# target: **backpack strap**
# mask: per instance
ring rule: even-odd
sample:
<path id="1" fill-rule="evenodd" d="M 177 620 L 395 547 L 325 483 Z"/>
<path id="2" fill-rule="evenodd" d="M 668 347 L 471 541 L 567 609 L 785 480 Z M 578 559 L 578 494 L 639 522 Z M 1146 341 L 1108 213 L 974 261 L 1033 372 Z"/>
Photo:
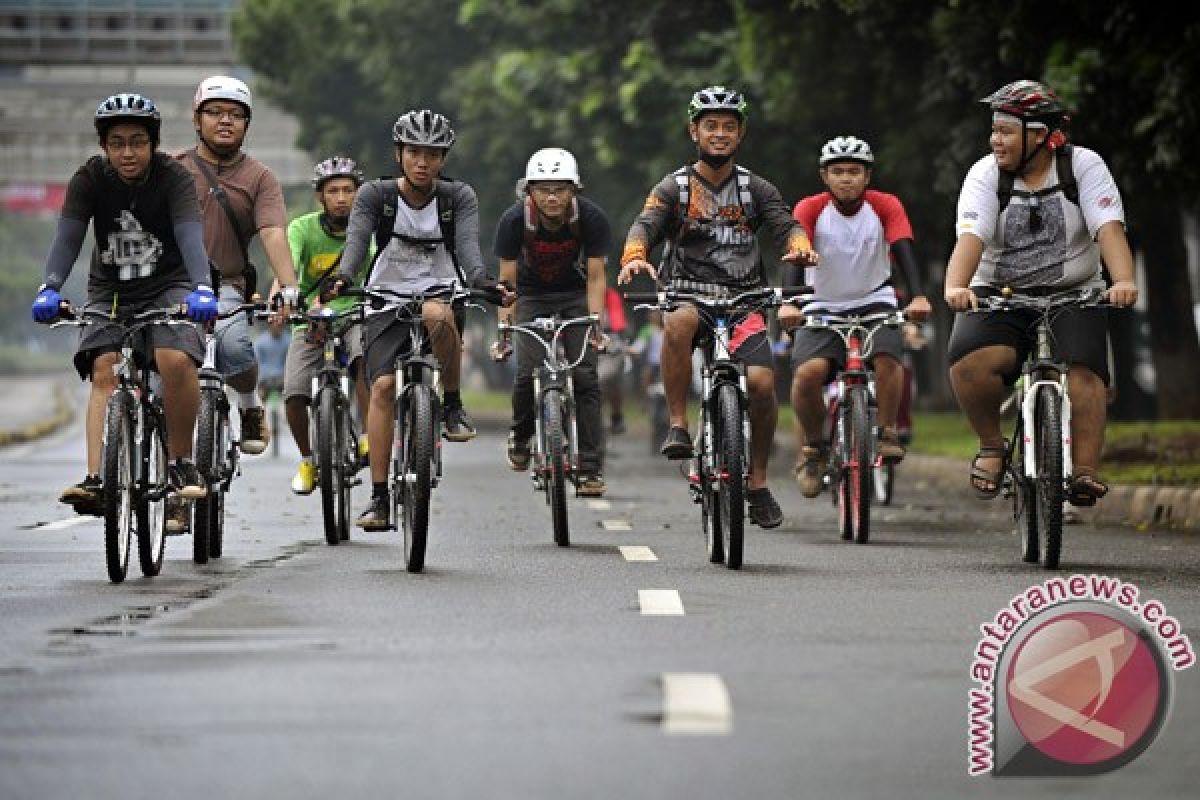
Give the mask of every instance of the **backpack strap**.
<path id="1" fill-rule="evenodd" d="M 1068 144 L 1056 150 L 1055 159 L 1058 182 L 1055 186 L 1043 188 L 1033 192 L 1014 189 L 1015 173 L 1005 170 L 999 170 L 997 193 L 999 203 L 999 212 L 1003 212 L 1013 196 L 1042 198 L 1061 191 L 1066 198 L 1075 205 L 1079 205 L 1079 188 L 1073 172 L 1072 146 Z"/>
<path id="2" fill-rule="evenodd" d="M 379 181 L 383 202 L 375 234 L 376 251 L 372 264 L 381 256 L 384 250 L 394 237 L 407 242 L 427 245 L 440 243 L 444 245 L 462 285 L 467 286 L 466 278 L 459 264 L 456 252 L 456 223 L 452 195 L 454 181 L 439 178 L 435 190 L 435 199 L 441 235 L 440 239 L 416 239 L 395 232 L 396 216 L 400 199 L 399 187 L 395 178 L 388 176 L 382 176 Z"/>
<path id="3" fill-rule="evenodd" d="M 750 188 L 750 171 L 739 165 L 736 169 L 739 201 L 744 215 L 754 229 L 756 226 L 756 210 L 754 200 Z"/>

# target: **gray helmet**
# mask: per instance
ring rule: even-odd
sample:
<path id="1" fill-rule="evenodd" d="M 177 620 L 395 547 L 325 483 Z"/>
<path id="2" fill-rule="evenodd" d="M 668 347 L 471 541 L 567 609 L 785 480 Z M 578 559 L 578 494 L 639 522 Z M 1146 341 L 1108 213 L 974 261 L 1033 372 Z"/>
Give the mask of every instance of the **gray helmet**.
<path id="1" fill-rule="evenodd" d="M 427 109 L 409 111 L 398 118 L 394 124 L 392 134 L 393 142 L 397 145 L 412 145 L 433 147 L 448 150 L 453 146 L 456 138 L 449 121 L 445 116 Z"/>
<path id="2" fill-rule="evenodd" d="M 358 168 L 356 162 L 348 157 L 340 156 L 333 156 L 322 161 L 314 167 L 312 182 L 313 188 L 319 191 L 327 180 L 338 177 L 348 177 L 352 179 L 357 187 L 362 185 L 364 178 L 362 171 Z"/>
<path id="3" fill-rule="evenodd" d="M 868 143 L 854 136 L 840 136 L 826 142 L 822 148 L 819 161 L 819 166 L 823 167 L 836 162 L 854 162 L 863 164 L 869 168 L 873 166 L 874 162 L 873 154 Z"/>
<path id="4" fill-rule="evenodd" d="M 109 129 L 115 125 L 124 122 L 132 122 L 145 125 L 152 141 L 159 142 L 161 123 L 161 115 L 154 102 L 149 98 L 136 93 L 118 93 L 107 98 L 98 105 L 94 117 L 94 125 L 100 137 L 104 137 Z"/>
<path id="5" fill-rule="evenodd" d="M 716 112 L 727 112 L 735 114 L 743 123 L 748 115 L 748 105 L 742 93 L 736 90 L 720 86 L 709 86 L 694 93 L 688 107 L 688 116 L 690 121 L 694 122 L 705 113 Z"/>

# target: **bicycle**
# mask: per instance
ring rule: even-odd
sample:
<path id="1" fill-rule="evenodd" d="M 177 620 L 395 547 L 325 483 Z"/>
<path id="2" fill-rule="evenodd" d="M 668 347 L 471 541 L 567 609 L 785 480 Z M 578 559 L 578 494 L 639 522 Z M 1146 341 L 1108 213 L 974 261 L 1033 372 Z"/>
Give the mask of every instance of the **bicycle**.
<path id="1" fill-rule="evenodd" d="M 149 358 L 135 359 L 136 340 L 146 327 L 157 324 L 191 324 L 180 307 L 145 310 L 120 319 L 109 313 L 96 310 L 77 310 L 64 305 L 58 321 L 50 327 L 82 327 L 93 324 L 117 325 L 123 329 L 115 373 L 118 383 L 106 404 L 101 465 L 102 493 L 101 507 L 104 524 L 106 569 L 111 583 L 121 583 L 127 574 L 133 531 L 136 527 L 139 563 L 143 576 L 152 577 L 160 574 L 165 553 L 166 523 L 165 501 L 170 490 L 167 465 L 166 424 L 161 398 L 155 390 Z"/>
<path id="2" fill-rule="evenodd" d="M 833 487 L 832 500 L 839 510 L 839 526 L 842 538 L 864 544 L 869 541 L 871 501 L 876 491 L 876 476 L 883 465 L 876 448 L 876 409 L 873 374 L 869 362 L 874 334 L 883 327 L 900 327 L 906 322 L 902 311 L 889 310 L 863 314 L 837 315 L 820 312 L 806 315 L 803 328 L 833 331 L 842 339 L 846 349 L 846 366 L 838 372 L 832 400 L 829 404 L 824 439 L 830 443 L 830 456 L 824 482 Z"/>
<path id="3" fill-rule="evenodd" d="M 423 569 L 427 547 L 429 512 L 432 490 L 439 485 L 442 475 L 442 456 L 439 432 L 442 422 L 442 411 L 437 389 L 440 378 L 440 367 L 429 351 L 421 308 L 424 301 L 440 299 L 452 302 L 465 299 L 484 299 L 495 303 L 495 294 L 482 290 L 450 289 L 425 293 L 406 293 L 364 287 L 343 289 L 341 296 L 367 298 L 376 313 L 392 313 L 409 327 L 408 350 L 397 357 L 395 367 L 396 388 L 394 445 L 389 479 L 392 502 L 392 519 L 400 521 L 403 530 L 406 570 L 415 574 Z"/>
<path id="4" fill-rule="evenodd" d="M 743 564 L 747 482 L 750 468 L 750 429 L 749 402 L 744 365 L 734 360 L 729 349 L 731 332 L 737 324 L 751 314 L 779 306 L 789 298 L 811 293 L 811 287 L 776 288 L 766 287 L 724 297 L 716 297 L 673 287 L 651 294 L 629 293 L 625 298 L 638 304 L 634 308 L 669 312 L 685 302 L 696 306 L 701 322 L 697 343 L 702 352 L 700 412 L 694 457 L 686 466 L 689 491 L 694 502 L 701 506 L 701 517 L 710 563 L 723 563 L 730 569 L 739 569 Z"/>
<path id="5" fill-rule="evenodd" d="M 209 488 L 206 497 L 194 502 L 192 524 L 193 562 L 200 565 L 222 557 L 225 513 L 225 498 L 234 478 L 240 474 L 238 442 L 233 438 L 225 378 L 215 365 L 219 340 L 214 320 L 205 326 L 205 356 L 198 373 L 200 395 L 195 444 L 197 470 Z M 217 320 L 224 320 L 245 313 L 251 321 L 269 317 L 267 306 L 256 298 L 251 301 L 217 314 Z"/>
<path id="6" fill-rule="evenodd" d="M 310 442 L 314 442 L 318 480 L 321 497 L 325 538 L 328 545 L 333 546 L 349 539 L 352 488 L 361 482 L 355 477 L 361 466 L 358 450 L 358 435 L 352 413 L 353 392 L 347 372 L 348 356 L 344 341 L 349 332 L 363 321 L 363 307 L 359 305 L 340 313 L 328 305 L 310 312 L 306 318 L 310 340 L 323 343 L 322 363 L 312 378 L 310 428 Z"/>
<path id="7" fill-rule="evenodd" d="M 1099 308 L 1107 305 L 1103 289 L 1088 289 L 1045 297 L 1018 296 L 1007 286 L 999 296 L 980 298 L 978 312 L 1028 310 L 1036 312 L 1035 344 L 1022 364 L 1020 375 L 1006 404 L 1016 411 L 1012 437 L 1006 442 L 1007 462 L 1002 490 L 1005 497 L 1012 499 L 1014 518 L 1022 544 L 1022 559 L 1028 563 L 1042 563 L 1046 569 L 1058 569 L 1061 556 L 1064 500 L 1073 477 L 1071 418 L 1071 406 L 1068 385 L 1068 364 L 1055 357 L 1051 321 L 1056 313 L 1068 308 Z"/>
<path id="8" fill-rule="evenodd" d="M 553 538 L 556 544 L 565 547 L 570 545 L 569 525 L 566 502 L 566 482 L 574 483 L 578 497 L 578 477 L 581 471 L 575 410 L 573 371 L 585 358 L 592 337 L 586 335 L 577 358 L 570 360 L 561 339 L 565 332 L 573 327 L 586 326 L 593 329 L 599 318 L 595 313 L 590 315 L 562 320 L 556 317 L 537 318 L 529 322 L 516 324 L 500 323 L 497 330 L 503 338 L 513 331 L 523 334 L 540 345 L 545 351 L 543 362 L 534 370 L 535 430 L 530 470 L 535 490 L 544 492 L 551 511 Z"/>

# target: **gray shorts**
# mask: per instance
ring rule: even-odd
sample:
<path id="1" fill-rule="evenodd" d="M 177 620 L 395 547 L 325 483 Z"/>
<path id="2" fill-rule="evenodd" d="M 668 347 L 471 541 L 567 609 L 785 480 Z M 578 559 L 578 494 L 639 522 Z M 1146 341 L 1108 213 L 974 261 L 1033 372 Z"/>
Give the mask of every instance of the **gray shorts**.
<path id="1" fill-rule="evenodd" d="M 821 358 L 830 360 L 835 366 L 835 371 L 844 368 L 846 364 L 846 345 L 839 334 L 830 330 L 800 328 L 795 331 L 791 353 L 791 365 L 793 370 L 811 360 Z M 866 353 L 868 360 L 876 355 L 883 354 L 891 356 L 898 361 L 902 361 L 904 350 L 903 331 L 898 328 L 881 326 L 876 329 L 870 343 L 870 350 Z M 880 307 L 872 307 L 868 309 L 856 309 L 838 313 L 840 315 L 864 314 L 887 309 Z M 833 372 L 826 379 L 832 380 Z"/>
<path id="2" fill-rule="evenodd" d="M 312 380 L 321 364 L 325 345 L 308 341 L 307 334 L 302 330 L 295 330 L 287 352 L 283 385 L 283 394 L 285 401 L 294 397 L 310 398 L 312 394 Z M 351 366 L 362 357 L 363 351 L 361 326 L 355 325 L 345 332 L 343 339 Z"/>
<path id="3" fill-rule="evenodd" d="M 240 375 L 255 367 L 257 363 L 248 321 L 245 314 L 238 314 L 230 318 L 217 321 L 216 326 L 217 345 L 216 364 L 219 371 L 227 378 Z M 230 285 L 224 285 L 219 289 L 219 310 L 223 313 L 245 302 L 240 290 Z"/>
<path id="4" fill-rule="evenodd" d="M 141 364 L 154 349 L 178 350 L 190 356 L 197 366 L 203 362 L 204 346 L 199 326 L 189 322 L 174 322 L 170 324 L 155 324 L 142 327 L 144 337 L 135 348 L 135 359 Z M 121 326 L 112 324 L 92 324 L 83 328 L 73 363 L 81 378 L 87 380 L 91 378 L 94 360 L 101 354 L 119 352 L 124 330 Z M 181 305 L 190 292 L 190 287 L 186 285 L 167 286 L 157 295 L 144 301 L 117 305 L 117 317 L 154 309 Z M 91 296 L 84 310 L 109 312 L 112 308 L 112 294 Z"/>

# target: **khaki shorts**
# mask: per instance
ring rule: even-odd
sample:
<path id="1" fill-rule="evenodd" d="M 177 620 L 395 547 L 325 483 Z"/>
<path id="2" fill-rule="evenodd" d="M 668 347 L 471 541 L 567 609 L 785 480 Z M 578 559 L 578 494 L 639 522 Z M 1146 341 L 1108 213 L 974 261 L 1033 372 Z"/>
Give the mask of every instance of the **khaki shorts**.
<path id="1" fill-rule="evenodd" d="M 308 341 L 307 335 L 302 329 L 293 333 L 286 357 L 283 393 L 285 401 L 294 397 L 310 398 L 312 394 L 312 380 L 322 362 L 324 351 L 324 343 L 315 343 Z M 343 341 L 348 357 L 348 365 L 354 365 L 363 355 L 361 326 L 354 326 L 344 334 Z"/>

